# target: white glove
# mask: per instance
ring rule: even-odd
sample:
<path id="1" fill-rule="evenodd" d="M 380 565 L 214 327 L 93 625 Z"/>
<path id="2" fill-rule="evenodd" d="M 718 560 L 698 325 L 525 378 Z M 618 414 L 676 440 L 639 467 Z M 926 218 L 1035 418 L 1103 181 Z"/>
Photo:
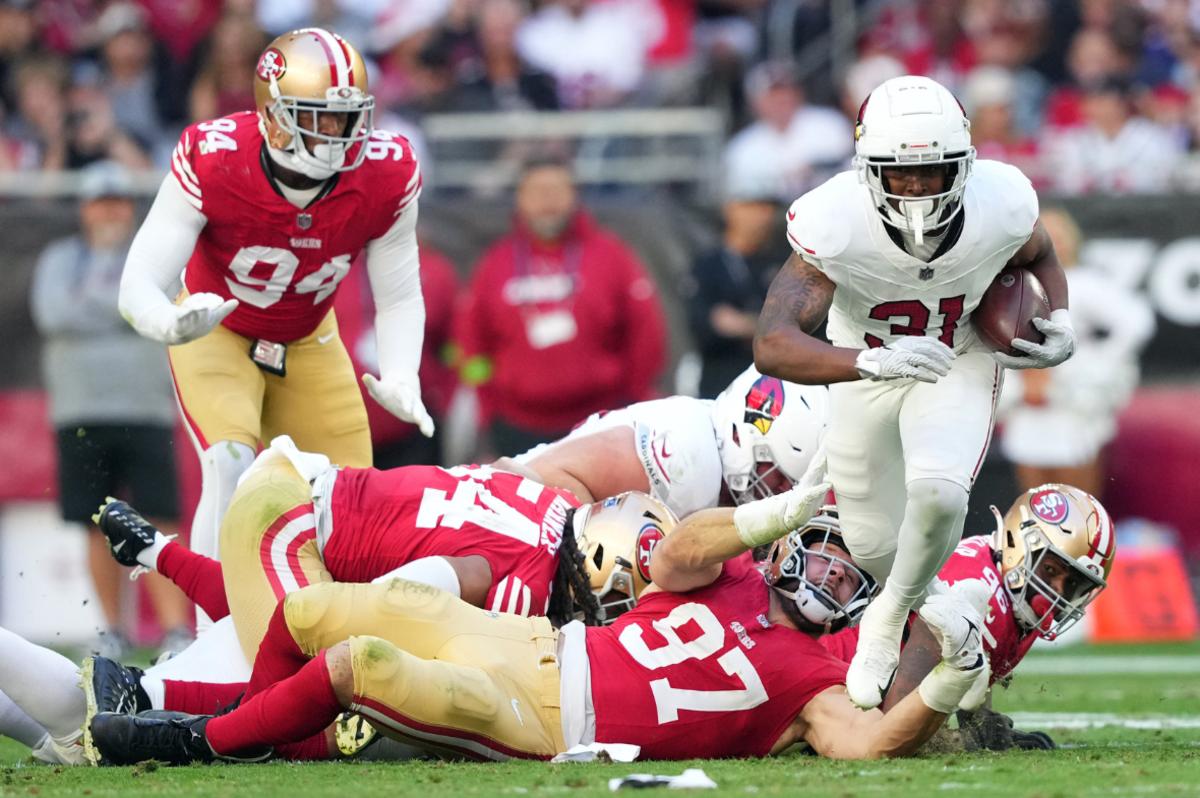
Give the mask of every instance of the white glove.
<path id="1" fill-rule="evenodd" d="M 128 320 L 142 336 L 170 345 L 176 345 L 186 343 L 206 335 L 239 306 L 239 301 L 235 299 L 225 300 L 217 294 L 203 292 L 190 295 L 177 305 L 162 305 L 155 308 L 155 312 L 147 318 Z"/>
<path id="2" fill-rule="evenodd" d="M 1068 309 L 1059 309 L 1051 312 L 1049 319 L 1035 318 L 1031 322 L 1045 337 L 1045 341 L 1040 344 L 1024 339 L 1017 338 L 1012 341 L 1012 347 L 1028 354 L 1024 356 L 1016 356 L 1000 352 L 993 352 L 992 357 L 1003 366 L 1010 369 L 1045 368 L 1055 366 L 1069 359 L 1075 351 L 1076 339 Z"/>
<path id="3" fill-rule="evenodd" d="M 416 425 L 424 436 L 432 437 L 435 427 L 434 422 L 421 401 L 419 382 L 414 374 L 409 380 L 391 375 L 381 380 L 370 374 L 363 374 L 362 380 L 372 398 L 397 418 Z"/>
<path id="4" fill-rule="evenodd" d="M 855 361 L 856 368 L 863 379 L 878 380 L 888 380 L 910 378 L 934 384 L 940 377 L 946 376 L 956 356 L 953 350 L 937 339 L 924 336 L 905 336 L 884 347 L 862 350 Z"/>
<path id="5" fill-rule="evenodd" d="M 940 644 L 943 659 L 922 681 L 918 689 L 925 705 L 938 712 L 949 713 L 961 705 L 965 708 L 976 708 L 986 695 L 986 688 L 990 675 L 990 667 L 983 645 L 984 613 L 993 591 L 980 580 L 962 580 L 950 591 L 942 587 L 942 591 L 929 596 L 918 613 Z M 969 694 L 975 706 L 965 706 Z"/>
<path id="6" fill-rule="evenodd" d="M 770 543 L 807 523 L 825 502 L 825 497 L 831 486 L 827 481 L 808 486 L 800 484 L 786 492 L 738 506 L 734 511 L 733 520 L 739 539 L 749 548 Z"/>

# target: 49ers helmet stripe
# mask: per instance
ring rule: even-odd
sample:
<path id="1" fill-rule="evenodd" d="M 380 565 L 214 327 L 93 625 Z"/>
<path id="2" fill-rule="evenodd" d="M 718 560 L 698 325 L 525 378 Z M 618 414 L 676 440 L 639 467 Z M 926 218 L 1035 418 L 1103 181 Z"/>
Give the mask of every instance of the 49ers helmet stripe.
<path id="1" fill-rule="evenodd" d="M 349 65 L 349 57 L 336 38 L 326 31 L 316 28 L 309 28 L 302 31 L 313 35 L 324 51 L 328 60 L 330 73 L 330 84 L 335 87 L 353 84 L 352 75 L 348 76 L 351 71 Z"/>

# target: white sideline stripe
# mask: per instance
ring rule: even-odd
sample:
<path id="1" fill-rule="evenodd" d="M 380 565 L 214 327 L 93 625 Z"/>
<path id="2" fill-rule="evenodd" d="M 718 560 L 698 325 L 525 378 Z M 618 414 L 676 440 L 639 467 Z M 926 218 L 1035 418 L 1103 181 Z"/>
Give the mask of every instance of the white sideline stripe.
<path id="1" fill-rule="evenodd" d="M 1147 730 L 1180 729 L 1200 729 L 1200 716 L 1137 716 L 1106 713 L 1059 713 L 1037 712 L 1015 712 L 1010 714 L 1015 726 L 1025 729 L 1044 728 L 1075 730 L 1100 728 L 1114 726 L 1128 729 Z"/>
<path id="2" fill-rule="evenodd" d="M 1104 675 L 1147 674 L 1200 674 L 1200 655 L 1170 655 L 1158 656 L 1150 655 L 1086 656 L 1063 656 L 1027 657 L 1016 669 L 1017 676 L 1040 675 Z"/>

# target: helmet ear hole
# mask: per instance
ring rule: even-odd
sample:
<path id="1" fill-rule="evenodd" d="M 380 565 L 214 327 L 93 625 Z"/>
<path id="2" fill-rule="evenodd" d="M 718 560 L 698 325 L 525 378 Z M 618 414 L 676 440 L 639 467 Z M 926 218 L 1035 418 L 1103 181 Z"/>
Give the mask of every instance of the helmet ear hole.
<path id="1" fill-rule="evenodd" d="M 604 549 L 603 545 L 597 545 L 594 551 L 592 559 L 595 566 L 598 570 L 602 567 L 604 556 Z"/>

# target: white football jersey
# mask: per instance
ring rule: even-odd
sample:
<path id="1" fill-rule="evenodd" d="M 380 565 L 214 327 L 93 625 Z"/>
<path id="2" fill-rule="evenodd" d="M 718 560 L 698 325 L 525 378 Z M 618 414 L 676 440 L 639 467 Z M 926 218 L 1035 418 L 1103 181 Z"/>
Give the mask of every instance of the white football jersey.
<path id="1" fill-rule="evenodd" d="M 967 182 L 963 198 L 963 227 L 958 241 L 945 253 L 928 263 L 908 254 L 889 237 L 868 190 L 853 171 L 843 172 L 796 200 L 788 211 L 787 236 L 794 251 L 836 283 L 827 329 L 830 341 L 837 346 L 859 348 L 885 345 L 905 335 L 935 336 L 961 354 L 977 340 L 967 321 L 996 275 L 1031 235 L 1038 217 L 1038 199 L 1030 182 L 1017 168 L 997 161 L 978 160 Z"/>
<path id="2" fill-rule="evenodd" d="M 624 426 L 633 429 L 637 455 L 648 478 L 651 495 L 665 504 L 680 518 L 698 510 L 717 506 L 723 484 L 721 458 L 712 421 L 713 401 L 681 396 L 637 403 L 617 410 L 593 414 L 561 440 L 572 440 L 607 429 Z M 540 445 L 514 459 L 524 463 L 558 442 Z"/>

